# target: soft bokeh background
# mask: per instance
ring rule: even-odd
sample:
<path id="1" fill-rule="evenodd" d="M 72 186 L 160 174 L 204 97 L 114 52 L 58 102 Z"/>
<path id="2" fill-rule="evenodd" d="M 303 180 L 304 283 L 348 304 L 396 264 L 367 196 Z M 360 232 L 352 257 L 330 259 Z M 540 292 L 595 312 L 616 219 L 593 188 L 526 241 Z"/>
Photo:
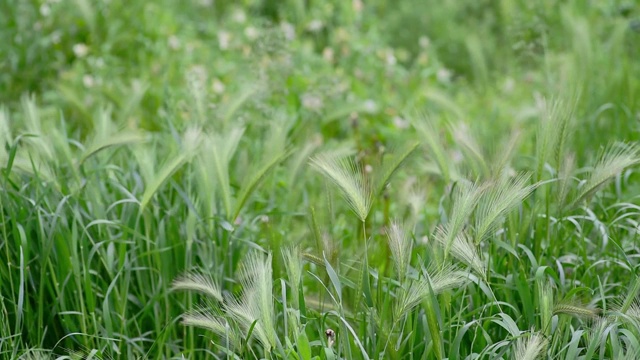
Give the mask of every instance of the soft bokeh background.
<path id="1" fill-rule="evenodd" d="M 520 138 L 510 164 L 512 171 L 535 169 L 536 132 L 552 98 L 562 100 L 573 118 L 567 145 L 579 169 L 591 163 L 613 141 L 636 142 L 640 136 L 640 4 L 634 1 L 416 0 L 246 0 L 240 1 L 0 0 L 0 167 L 2 171 L 0 207 L 0 357 L 17 357 L 31 349 L 52 350 L 55 355 L 78 351 L 117 358 L 199 356 L 217 351 L 203 333 L 179 324 L 179 314 L 202 303 L 194 296 L 169 292 L 171 281 L 187 269 L 198 268 L 210 273 L 229 291 L 239 290 L 234 275 L 249 248 L 273 250 L 276 278 L 285 272 L 279 249 L 294 243 L 311 253 L 321 231 L 340 242 L 344 258 L 360 258 L 359 227 L 338 196 L 326 197 L 327 188 L 318 174 L 306 171 L 309 156 L 319 150 L 356 157 L 366 171 L 374 171 L 381 155 L 424 138 L 411 126 L 415 118 L 429 116 L 451 164 L 461 164 L 470 151 L 479 164 L 444 176 L 428 150 L 413 159 L 371 214 L 373 232 L 378 238 L 392 217 L 412 222 L 411 233 L 419 244 L 443 218 L 443 197 L 458 177 L 489 178 L 487 166 L 518 133 Z M 602 207 L 626 199 L 633 203 L 640 188 L 629 172 L 611 197 L 605 197 Z M 501 329 L 486 333 L 483 341 L 464 338 L 462 358 L 509 334 Z M 550 264 L 575 248 L 569 240 L 549 251 L 544 245 L 533 252 L 541 262 Z M 388 269 L 386 248 L 372 248 L 369 263 Z M 307 326 L 309 338 L 324 333 L 324 321 Z M 626 286 L 631 280 L 617 269 L 610 282 Z M 315 300 L 322 286 L 307 278 L 307 289 Z M 582 253 L 588 265 L 600 261 L 594 250 Z M 500 301 L 513 301 L 515 307 L 525 306 L 520 294 Z M 583 281 L 594 289 L 599 280 L 590 274 Z M 428 343 L 414 346 L 432 357 Z M 513 314 L 523 331 L 531 324 Z M 617 254 L 607 258 L 614 262 L 625 256 Z M 369 341 L 366 348 L 381 348 Z M 366 327 L 357 332 L 366 338 Z"/>
<path id="2" fill-rule="evenodd" d="M 39 102 L 56 117 L 61 109 L 71 129 L 91 129 L 96 110 L 111 107 L 116 123 L 156 131 L 166 126 L 166 113 L 188 99 L 188 80 L 194 76 L 206 88 L 213 104 L 225 104 L 225 100 L 243 91 L 254 91 L 247 101 L 300 117 L 301 121 L 324 123 L 355 110 L 368 109 L 362 121 L 373 124 L 370 135 L 384 136 L 403 122 L 392 120 L 408 109 L 417 108 L 478 124 L 472 126 L 501 129 L 526 125 L 537 97 L 579 89 L 583 122 L 579 128 L 581 141 L 595 146 L 607 139 L 601 133 L 627 137 L 636 133 L 638 56 L 638 10 L 635 2 L 613 1 L 436 1 L 238 1 L 2 1 L 1 101 L 14 110 L 23 94 L 35 94 Z M 342 126 L 327 126 L 325 130 L 337 130 Z"/>

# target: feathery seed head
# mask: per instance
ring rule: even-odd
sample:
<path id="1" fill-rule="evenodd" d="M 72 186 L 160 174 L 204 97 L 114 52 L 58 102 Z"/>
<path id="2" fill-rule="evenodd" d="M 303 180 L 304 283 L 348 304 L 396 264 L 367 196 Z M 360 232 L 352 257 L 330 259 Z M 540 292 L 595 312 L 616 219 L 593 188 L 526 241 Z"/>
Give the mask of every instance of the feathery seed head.
<path id="1" fill-rule="evenodd" d="M 180 290 L 195 291 L 209 296 L 219 302 L 223 301 L 221 292 L 217 284 L 210 277 L 200 273 L 190 272 L 192 273 L 186 273 L 175 280 L 172 285 L 171 290 Z"/>
<path id="2" fill-rule="evenodd" d="M 461 287 L 469 281 L 467 274 L 458 270 L 455 266 L 449 265 L 438 268 L 434 268 L 424 271 L 425 276 L 410 283 L 407 288 L 401 289 L 395 308 L 395 313 L 396 317 L 411 311 L 415 306 L 419 305 L 426 296 L 429 296 L 431 291 L 436 295 L 450 289 Z"/>
<path id="3" fill-rule="evenodd" d="M 341 191 L 350 206 L 363 223 L 366 219 L 370 209 L 372 200 L 369 182 L 361 168 L 352 160 L 340 159 L 325 154 L 321 154 L 311 159 L 311 165 L 317 170 L 334 183 Z"/>
<path id="4" fill-rule="evenodd" d="M 397 222 L 393 222 L 386 230 L 389 246 L 396 270 L 401 282 L 404 279 L 411 259 L 412 241 L 407 236 L 403 229 Z"/>
<path id="5" fill-rule="evenodd" d="M 521 360 L 534 360 L 540 358 L 543 354 L 547 346 L 547 340 L 539 333 L 535 333 L 534 334 L 532 330 L 530 337 L 521 337 L 516 341 L 515 350 L 515 354 L 514 359 Z"/>

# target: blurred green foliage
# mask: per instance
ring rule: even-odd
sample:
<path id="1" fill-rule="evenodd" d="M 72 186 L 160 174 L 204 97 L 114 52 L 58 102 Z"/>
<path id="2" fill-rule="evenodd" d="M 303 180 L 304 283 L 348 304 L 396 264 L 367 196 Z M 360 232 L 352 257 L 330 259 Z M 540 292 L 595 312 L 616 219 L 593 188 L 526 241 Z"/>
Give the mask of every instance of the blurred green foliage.
<path id="1" fill-rule="evenodd" d="M 240 287 L 232 279 L 248 247 L 260 245 L 278 250 L 291 237 L 308 246 L 323 241 L 308 220 L 311 204 L 318 202 L 330 236 L 343 240 L 351 258 L 362 256 L 354 239 L 361 236 L 335 208 L 334 200 L 322 197 L 327 188 L 313 176 L 302 176 L 308 157 L 322 146 L 338 154 L 354 155 L 363 164 L 375 163 L 388 151 L 425 138 L 409 124 L 416 113 L 430 114 L 444 153 L 456 160 L 476 151 L 472 144 L 460 151 L 454 145 L 473 133 L 481 159 L 458 176 L 484 177 L 514 132 L 524 135 L 511 165 L 517 170 L 535 168 L 535 136 L 545 109 L 544 99 L 566 99 L 574 107 L 568 147 L 576 164 L 591 164 L 612 141 L 636 142 L 640 137 L 640 4 L 632 1 L 540 0 L 463 1 L 455 0 L 241 0 L 138 1 L 122 0 L 1 0 L 0 7 L 0 103 L 7 128 L 0 127 L 2 182 L 2 231 L 0 273 L 2 298 L 17 308 L 21 285 L 27 323 L 19 327 L 18 312 L 1 308 L 13 329 L 0 322 L 0 357 L 4 341 L 19 333 L 21 350 L 62 345 L 75 350 L 97 347 L 122 355 L 161 358 L 210 346 L 192 331 L 174 325 L 176 316 L 197 302 L 185 294 L 182 305 L 169 301 L 168 285 L 183 269 L 198 266 L 215 272 L 232 293 Z M 444 219 L 452 183 L 434 178 L 435 164 L 411 163 L 427 191 L 423 198 L 408 195 L 410 180 L 401 202 L 384 193 L 384 204 L 374 205 L 373 224 L 386 226 L 393 212 L 407 215 L 409 200 L 425 203 L 416 230 L 428 234 L 430 224 Z M 602 199 L 602 215 L 613 224 L 616 215 L 613 204 L 640 191 L 627 175 L 617 182 L 615 198 Z M 231 140 L 240 127 L 245 130 L 224 166 L 214 162 L 224 157 L 216 144 Z M 194 128 L 210 136 L 202 154 L 190 148 Z M 370 262 L 387 263 L 386 247 L 377 247 Z M 215 166 L 228 170 L 228 179 L 215 178 L 221 173 L 209 170 Z M 498 269 L 517 272 L 521 267 L 504 262 Z M 572 244 L 548 248 L 558 256 Z M 88 338 L 62 338 L 73 332 L 83 332 Z M 132 145 L 132 151 L 108 150 L 122 145 Z M 276 255 L 274 263 L 276 274 L 284 271 Z M 123 342 L 115 344 L 104 339 L 118 335 Z M 629 280 L 614 274 L 612 284 Z M 525 230 L 533 218 L 516 224 Z M 196 243 L 195 250 L 184 244 L 183 238 Z M 532 249 L 542 259 L 546 248 Z M 275 169 L 286 158 L 287 170 Z M 492 330 L 496 337 L 504 336 L 504 330 Z M 436 158 L 433 146 L 425 156 Z M 29 252 L 26 243 L 38 239 Z"/>

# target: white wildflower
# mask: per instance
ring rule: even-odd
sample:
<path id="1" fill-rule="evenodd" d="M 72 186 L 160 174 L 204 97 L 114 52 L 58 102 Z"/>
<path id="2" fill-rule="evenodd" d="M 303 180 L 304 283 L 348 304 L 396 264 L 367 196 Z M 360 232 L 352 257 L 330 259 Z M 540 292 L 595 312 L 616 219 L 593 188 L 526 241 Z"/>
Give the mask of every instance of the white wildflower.
<path id="1" fill-rule="evenodd" d="M 243 10 L 239 9 L 237 10 L 236 10 L 232 16 L 233 21 L 234 21 L 237 23 L 242 23 L 246 22 L 247 17 L 245 12 Z"/>
<path id="2" fill-rule="evenodd" d="M 259 34 L 258 30 L 254 27 L 250 26 L 245 29 L 244 33 L 247 38 L 251 40 L 256 40 L 254 39 L 258 38 Z"/>
<path id="3" fill-rule="evenodd" d="M 217 78 L 215 78 L 212 83 L 212 91 L 217 94 L 221 94 L 223 93 L 225 89 L 225 85 Z"/>
<path id="4" fill-rule="evenodd" d="M 295 30 L 294 26 L 290 23 L 286 22 L 281 22 L 280 27 L 283 33 L 286 40 L 291 41 L 295 38 Z"/>
<path id="5" fill-rule="evenodd" d="M 392 51 L 388 51 L 386 54 L 386 59 L 385 59 L 388 66 L 392 66 L 396 64 L 397 63 L 397 59 L 396 58 Z"/>
<path id="6" fill-rule="evenodd" d="M 79 44 L 75 44 L 72 49 L 76 57 L 80 58 L 84 57 L 88 54 L 89 50 L 88 46 L 83 43 L 77 43 Z"/>
<path id="7" fill-rule="evenodd" d="M 168 45 L 172 50 L 176 50 L 179 49 L 180 45 L 180 41 L 178 37 L 174 35 L 171 35 L 168 39 Z"/>
<path id="8" fill-rule="evenodd" d="M 59 44 L 61 40 L 61 35 L 62 35 L 60 31 L 58 30 L 57 30 L 51 33 L 51 42 L 54 44 Z"/>
<path id="9" fill-rule="evenodd" d="M 93 76 L 87 74 L 83 76 L 83 83 L 86 88 L 90 88 L 94 86 L 95 82 Z"/>
<path id="10" fill-rule="evenodd" d="M 45 3 L 41 5 L 39 9 L 40 13 L 43 17 L 46 17 L 50 15 L 51 11 L 49 4 Z"/>
<path id="11" fill-rule="evenodd" d="M 362 0 L 352 0 L 352 4 L 353 10 L 357 13 L 358 13 L 362 12 L 364 5 Z"/>
<path id="12" fill-rule="evenodd" d="M 403 117 L 396 116 L 393 118 L 393 122 L 397 129 L 405 129 L 409 127 L 409 121 L 402 118 Z"/>
<path id="13" fill-rule="evenodd" d="M 439 69 L 436 74 L 437 80 L 442 83 L 448 83 L 451 79 L 452 75 L 451 71 L 443 67 Z"/>
<path id="14" fill-rule="evenodd" d="M 430 43 L 430 39 L 426 36 L 421 36 L 419 39 L 419 46 L 424 49 L 425 48 L 429 47 Z"/>
<path id="15" fill-rule="evenodd" d="M 285 39 L 289 40 L 287 41 L 292 41 L 296 36 L 296 30 L 294 26 L 287 22 L 284 22 L 280 24 L 280 29 L 281 29 Z"/>
<path id="16" fill-rule="evenodd" d="M 219 46 L 221 50 L 225 50 L 229 48 L 231 38 L 231 34 L 228 32 L 224 31 L 220 31 L 218 34 L 218 38 Z"/>
<path id="17" fill-rule="evenodd" d="M 201 129 L 198 127 L 192 126 L 187 129 L 183 135 L 183 140 L 184 148 L 186 152 L 190 153 L 197 150 L 203 138 L 203 134 Z"/>
<path id="18" fill-rule="evenodd" d="M 325 60 L 329 62 L 333 62 L 334 60 L 334 51 L 332 48 L 328 47 L 327 47 L 323 49 L 322 55 Z"/>
<path id="19" fill-rule="evenodd" d="M 503 91 L 506 93 L 512 93 L 515 87 L 515 81 L 513 78 L 509 77 L 505 80 L 503 87 Z"/>
<path id="20" fill-rule="evenodd" d="M 307 29 L 308 30 L 312 32 L 317 32 L 321 30 L 324 26 L 323 22 L 320 20 L 317 19 L 312 21 L 308 24 Z"/>
<path id="21" fill-rule="evenodd" d="M 364 110 L 369 113 L 373 113 L 376 112 L 378 107 L 375 101 L 371 99 L 369 99 L 365 101 L 364 106 Z"/>
<path id="22" fill-rule="evenodd" d="M 302 106 L 307 109 L 315 111 L 320 110 L 323 106 L 323 101 L 321 97 L 315 94 L 309 93 L 304 93 L 301 98 Z"/>

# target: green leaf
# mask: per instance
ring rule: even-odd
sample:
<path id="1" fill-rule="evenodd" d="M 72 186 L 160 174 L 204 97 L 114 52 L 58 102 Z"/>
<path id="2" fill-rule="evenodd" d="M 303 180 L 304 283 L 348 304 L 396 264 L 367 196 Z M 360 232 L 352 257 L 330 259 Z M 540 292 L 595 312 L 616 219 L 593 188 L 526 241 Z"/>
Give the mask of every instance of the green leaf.
<path id="1" fill-rule="evenodd" d="M 327 154 L 320 154 L 311 159 L 311 165 L 317 170 L 330 180 L 339 188 L 348 204 L 363 223 L 366 219 L 371 207 L 372 197 L 370 185 L 361 168 L 353 159 L 339 159 Z"/>
<path id="2" fill-rule="evenodd" d="M 146 140 L 146 135 L 136 132 L 125 132 L 113 135 L 112 135 L 105 139 L 102 139 L 94 143 L 88 148 L 85 151 L 80 158 L 78 162 L 78 166 L 82 165 L 86 160 L 97 153 L 110 147 L 119 146 L 136 143 L 142 142 Z"/>
<path id="3" fill-rule="evenodd" d="M 583 186 L 579 188 L 577 196 L 569 206 L 569 208 L 574 208 L 584 201 L 588 201 L 599 189 L 615 176 L 628 167 L 636 165 L 640 162 L 640 147 L 634 144 L 617 143 L 609 147 L 600 155 L 599 159 L 590 173 L 590 177 Z"/>
<path id="4" fill-rule="evenodd" d="M 452 171 L 451 167 L 453 164 L 449 160 L 445 152 L 446 149 L 441 139 L 441 136 L 438 129 L 430 118 L 424 115 L 413 116 L 414 120 L 411 122 L 426 145 L 429 151 L 429 156 L 436 162 L 445 181 L 448 184 L 451 180 L 451 175 Z"/>
<path id="5" fill-rule="evenodd" d="M 325 347 L 324 350 L 324 352 L 326 360 L 334 360 L 336 359 L 334 351 L 330 348 Z"/>
<path id="6" fill-rule="evenodd" d="M 342 289 L 340 281 L 338 276 L 336 272 L 327 259 L 325 254 L 323 252 L 324 261 L 326 270 L 331 281 L 338 296 L 340 303 L 342 303 Z"/>
<path id="7" fill-rule="evenodd" d="M 438 360 L 442 360 L 444 357 L 444 340 L 443 342 L 440 326 L 440 314 L 438 302 L 431 286 L 429 286 L 429 294 L 424 297 L 424 308 L 427 320 L 427 322 L 433 345 L 433 349 Z"/>
<path id="8" fill-rule="evenodd" d="M 164 166 L 160 172 L 156 175 L 151 183 L 147 185 L 143 194 L 142 199 L 140 203 L 140 211 L 143 212 L 154 195 L 159 189 L 171 176 L 174 173 L 183 165 L 187 162 L 189 158 L 189 154 L 185 153 L 182 153 L 172 159 L 169 163 Z"/>
<path id="9" fill-rule="evenodd" d="M 378 194 L 382 191 L 393 175 L 402 165 L 417 148 L 420 143 L 418 142 L 412 142 L 391 154 L 390 158 L 383 162 L 381 169 L 377 174 L 374 192 L 374 194 Z"/>
<path id="10" fill-rule="evenodd" d="M 233 216 L 230 220 L 236 219 L 245 203 L 258 185 L 279 163 L 287 157 L 291 153 L 286 151 L 278 154 L 262 163 L 258 169 L 250 175 L 249 180 L 243 185 L 237 200 Z"/>
<path id="11" fill-rule="evenodd" d="M 308 338 L 307 338 L 306 334 L 303 329 L 303 331 L 298 335 L 297 344 L 298 352 L 302 360 L 311 360 L 311 349 Z"/>

